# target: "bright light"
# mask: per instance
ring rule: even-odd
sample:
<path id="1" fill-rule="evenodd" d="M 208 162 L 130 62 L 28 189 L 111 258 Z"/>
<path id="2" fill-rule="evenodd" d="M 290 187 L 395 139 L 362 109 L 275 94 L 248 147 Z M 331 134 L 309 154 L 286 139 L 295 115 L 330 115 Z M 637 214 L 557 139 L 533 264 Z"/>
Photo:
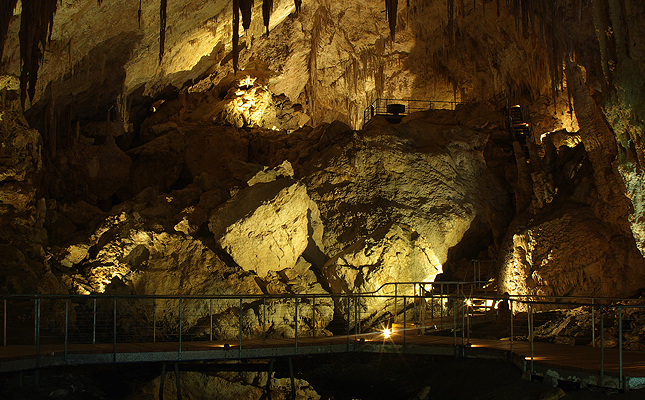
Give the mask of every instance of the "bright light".
<path id="1" fill-rule="evenodd" d="M 489 308 L 493 306 L 494 301 L 492 299 L 488 299 L 487 301 L 486 299 L 486 307 L 490 307 Z"/>
<path id="2" fill-rule="evenodd" d="M 391 335 L 391 330 L 386 328 L 386 329 L 383 330 L 383 334 L 386 339 L 390 337 Z"/>
<path id="3" fill-rule="evenodd" d="M 240 90 L 236 92 L 236 96 L 242 96 L 245 92 L 241 90 Z"/>
<path id="4" fill-rule="evenodd" d="M 272 129 L 273 130 L 275 131 L 277 129 L 276 126 L 273 126 Z"/>
<path id="5" fill-rule="evenodd" d="M 242 79 L 239 83 L 239 87 L 242 88 L 246 89 L 251 87 L 257 79 L 258 78 L 253 78 L 250 76 L 245 77 L 247 78 Z"/>
<path id="6" fill-rule="evenodd" d="M 472 304 L 472 302 L 469 298 L 466 302 L 467 307 L 468 306 L 471 306 Z"/>

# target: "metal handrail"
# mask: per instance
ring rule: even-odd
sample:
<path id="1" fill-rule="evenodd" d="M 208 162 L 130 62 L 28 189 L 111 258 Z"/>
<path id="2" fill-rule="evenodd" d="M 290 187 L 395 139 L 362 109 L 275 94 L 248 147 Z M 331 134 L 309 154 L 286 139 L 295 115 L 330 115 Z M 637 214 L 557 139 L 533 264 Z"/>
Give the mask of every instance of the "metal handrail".
<path id="1" fill-rule="evenodd" d="M 432 109 L 443 109 L 454 110 L 456 106 L 464 103 L 455 101 L 434 100 L 412 99 L 402 99 L 378 98 L 365 108 L 363 118 L 363 125 L 365 125 L 376 115 L 392 115 L 387 112 L 387 106 L 391 104 L 401 104 L 406 105 L 405 111 L 397 115 L 408 115 L 414 112 Z"/>
<path id="2" fill-rule="evenodd" d="M 117 362 L 117 300 L 153 300 L 153 342 L 157 338 L 156 300 L 180 300 L 177 312 L 179 329 L 178 335 L 179 347 L 176 359 L 182 360 L 182 342 L 185 342 L 182 314 L 187 300 L 209 300 L 210 335 L 205 336 L 213 340 L 213 300 L 237 300 L 239 323 L 239 355 L 241 359 L 243 342 L 242 322 L 245 299 L 262 300 L 263 316 L 265 320 L 267 300 L 290 299 L 295 302 L 294 329 L 294 354 L 297 354 L 300 316 L 310 318 L 314 338 L 318 330 L 327 326 L 316 327 L 316 314 L 322 303 L 316 309 L 316 299 L 345 300 L 348 348 L 350 336 L 356 341 L 363 335 L 360 302 L 369 298 L 394 299 L 394 318 L 403 316 L 403 335 L 404 343 L 410 321 L 407 314 L 411 306 L 413 311 L 419 308 L 417 315 L 421 323 L 419 331 L 425 330 L 427 299 L 431 301 L 431 309 L 434 314 L 434 301 L 439 298 L 443 327 L 444 307 L 452 303 L 452 308 L 447 308 L 445 317 L 453 317 L 452 327 L 455 349 L 457 353 L 457 330 L 462 331 L 462 349 L 469 343 L 474 314 L 473 308 L 474 300 L 485 300 L 484 305 L 476 307 L 489 312 L 493 308 L 490 304 L 500 300 L 508 300 L 511 313 L 511 355 L 514 343 L 513 320 L 518 304 L 525 304 L 528 314 L 529 333 L 528 338 L 531 344 L 530 371 L 534 374 L 534 329 L 533 314 L 536 305 L 573 306 L 590 306 L 593 314 L 599 308 L 601 329 L 601 362 L 600 383 L 604 383 L 604 312 L 610 308 L 616 309 L 619 329 L 619 386 L 623 386 L 623 362 L 622 358 L 623 310 L 631 308 L 645 308 L 645 299 L 616 298 L 583 296 L 550 296 L 532 295 L 466 294 L 458 291 L 454 293 L 435 293 L 425 290 L 426 285 L 479 285 L 488 281 L 454 282 L 391 282 L 383 284 L 375 291 L 364 293 L 316 294 L 284 294 L 194 295 L 190 296 L 168 295 L 107 295 L 101 294 L 85 295 L 29 294 L 0 295 L 3 301 L 4 333 L 3 345 L 7 346 L 7 302 L 11 300 L 34 301 L 34 343 L 36 350 L 35 370 L 39 368 L 41 338 L 43 337 L 43 323 L 52 322 L 41 315 L 43 300 L 64 300 L 64 319 L 61 314 L 55 315 L 61 329 L 64 321 L 64 359 L 67 363 L 70 332 L 70 300 L 88 299 L 93 301 L 93 322 L 92 343 L 97 343 L 96 333 L 97 315 L 96 301 L 100 299 L 113 302 L 113 321 L 106 321 L 112 329 L 113 362 Z M 311 299 L 311 316 L 303 316 L 298 309 L 302 299 Z M 413 294 L 398 294 L 398 286 L 413 285 Z M 388 286 L 394 286 L 395 294 L 378 294 Z M 595 314 L 592 315 L 593 342 L 595 347 Z M 266 338 L 266 321 L 262 320 L 262 338 Z M 404 305 L 400 311 L 397 307 L 400 298 Z M 460 330 L 457 318 L 460 314 L 462 320 Z M 176 334 L 159 332 L 167 336 Z M 227 308 L 235 307 L 233 301 Z"/>

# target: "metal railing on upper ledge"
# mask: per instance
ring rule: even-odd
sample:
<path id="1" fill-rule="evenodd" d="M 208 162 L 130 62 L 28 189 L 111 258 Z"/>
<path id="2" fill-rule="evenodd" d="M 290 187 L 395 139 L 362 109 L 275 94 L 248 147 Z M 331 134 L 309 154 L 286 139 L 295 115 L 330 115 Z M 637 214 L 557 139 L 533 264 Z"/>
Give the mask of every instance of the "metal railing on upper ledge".
<path id="1" fill-rule="evenodd" d="M 68 362 L 68 346 L 79 344 L 112 345 L 113 362 L 117 362 L 117 343 L 177 343 L 176 360 L 181 360 L 188 342 L 222 340 L 237 346 L 238 358 L 242 358 L 245 340 L 279 336 L 293 339 L 293 354 L 298 354 L 299 338 L 335 335 L 347 339 L 347 351 L 350 351 L 350 338 L 355 344 L 359 339 L 381 334 L 385 327 L 392 327 L 395 334 L 401 336 L 405 347 L 406 335 L 444 332 L 452 337 L 455 350 L 469 346 L 471 335 L 477 333 L 477 322 L 495 322 L 507 327 L 511 355 L 519 335 L 530 344 L 530 355 L 525 359 L 534 373 L 534 352 L 536 307 L 545 310 L 583 308 L 591 315 L 591 344 L 600 347 L 598 385 L 606 384 L 605 359 L 605 322 L 616 327 L 619 371 L 618 387 L 623 387 L 623 341 L 627 333 L 633 338 L 641 328 L 635 321 L 645 319 L 645 299 L 540 296 L 534 295 L 504 295 L 483 293 L 487 281 L 471 282 L 394 282 L 384 284 L 373 292 L 336 294 L 269 294 L 179 296 L 93 295 L 0 295 L 3 326 L 3 346 L 26 345 L 35 346 L 35 360 L 28 368 L 41 368 L 41 346 L 59 345 L 64 364 Z M 494 310 L 505 301 L 508 319 L 499 319 Z M 600 343 L 595 339 L 599 324 Z M 379 317 L 374 317 L 374 309 L 379 310 Z M 643 308 L 643 316 L 637 313 Z"/>
<path id="2" fill-rule="evenodd" d="M 423 111 L 433 109 L 439 109 L 454 110 L 457 105 L 463 103 L 454 101 L 421 100 L 407 99 L 392 99 L 378 98 L 364 110 L 363 126 L 369 122 L 375 115 L 396 116 L 403 116 L 411 114 L 418 111 Z"/>

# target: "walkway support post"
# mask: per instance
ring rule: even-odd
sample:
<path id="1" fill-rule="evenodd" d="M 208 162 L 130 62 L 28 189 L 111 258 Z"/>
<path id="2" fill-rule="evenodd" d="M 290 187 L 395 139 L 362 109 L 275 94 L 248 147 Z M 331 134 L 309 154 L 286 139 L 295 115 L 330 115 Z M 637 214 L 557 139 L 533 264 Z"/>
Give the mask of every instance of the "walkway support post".
<path id="1" fill-rule="evenodd" d="M 39 373 L 40 351 L 40 328 L 41 306 L 41 299 L 36 295 L 36 304 L 35 333 L 36 355 L 36 366 L 35 377 L 37 386 L 39 382 Z"/>
<path id="2" fill-rule="evenodd" d="M 271 358 L 269 365 L 268 376 L 265 390 L 267 394 L 269 399 L 270 399 L 271 382 L 273 371 L 275 359 Z"/>
<path id="3" fill-rule="evenodd" d="M 618 306 L 619 322 L 619 334 L 618 338 L 619 362 L 619 389 L 623 389 L 623 360 L 622 354 L 623 356 L 622 345 L 622 306 Z"/>
<path id="4" fill-rule="evenodd" d="M 93 299 L 93 324 L 92 339 L 92 343 L 93 345 L 96 344 L 96 319 L 97 299 L 95 296 Z"/>
<path id="5" fill-rule="evenodd" d="M 162 363 L 162 368 L 160 378 L 160 383 L 159 392 L 158 396 L 159 400 L 163 400 L 163 390 L 164 382 L 166 371 L 166 363 Z"/>
<path id="6" fill-rule="evenodd" d="M 179 364 L 176 362 L 174 365 L 175 369 L 176 387 L 177 396 L 177 400 L 181 400 L 181 394 L 180 379 L 179 368 Z"/>
<path id="7" fill-rule="evenodd" d="M 4 301 L 3 318 L 3 345 L 3 346 L 7 346 L 7 300 L 5 297 Z"/>
<path id="8" fill-rule="evenodd" d="M 65 320 L 64 341 L 64 363 L 67 364 L 68 344 L 68 335 L 69 315 L 69 298 L 65 300 Z"/>
<path id="9" fill-rule="evenodd" d="M 116 362 L 116 353 L 117 331 L 117 299 L 115 296 L 113 299 L 113 362 L 117 363 Z"/>
<path id="10" fill-rule="evenodd" d="M 600 346 L 601 350 L 600 371 L 600 386 L 604 385 L 603 384 L 604 378 L 604 315 L 603 306 L 601 303 L 600 308 L 600 321 L 601 341 Z"/>
<path id="11" fill-rule="evenodd" d="M 288 357 L 289 370 L 290 374 L 291 386 L 291 391 L 292 399 L 296 399 L 296 392 L 295 379 L 293 369 L 293 364 L 292 357 Z"/>

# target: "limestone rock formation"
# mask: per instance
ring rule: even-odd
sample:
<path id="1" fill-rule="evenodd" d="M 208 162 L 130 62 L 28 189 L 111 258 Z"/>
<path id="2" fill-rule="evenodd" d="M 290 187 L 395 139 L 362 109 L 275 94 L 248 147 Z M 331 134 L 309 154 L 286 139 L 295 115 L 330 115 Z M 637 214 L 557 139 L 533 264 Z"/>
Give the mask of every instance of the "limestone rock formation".
<path id="1" fill-rule="evenodd" d="M 526 222 L 523 227 L 511 225 L 509 232 L 517 232 L 508 237 L 502 253 L 503 257 L 500 273 L 500 291 L 515 294 L 531 294 L 551 296 L 630 296 L 641 286 L 644 264 L 633 244 L 629 239 L 616 234 L 599 219 L 587 207 L 573 207 L 538 216 Z"/>
<path id="2" fill-rule="evenodd" d="M 345 135 L 334 145 L 325 150 L 320 157 L 308 165 L 307 186 L 314 188 L 310 193 L 320 209 L 325 228 L 323 238 L 326 254 L 332 257 L 381 229 L 388 230 L 390 226 L 398 225 L 420 237 L 420 242 L 429 244 L 423 250 L 431 266 L 439 272 L 447 259 L 448 250 L 460 242 L 467 231 L 482 233 L 488 231 L 497 224 L 497 218 L 507 219 L 508 198 L 496 177 L 488 170 L 482 153 L 488 139 L 488 133 L 480 133 L 455 124 L 454 117 L 439 111 L 420 116 L 400 125 L 391 125 L 383 120 L 376 119 L 363 131 Z M 435 115 L 444 115 L 445 126 L 430 122 Z"/>
<path id="3" fill-rule="evenodd" d="M 270 271 L 278 271 L 295 266 L 296 262 L 306 249 L 310 238 L 309 232 L 313 225 L 310 221 L 310 201 L 305 185 L 283 178 L 269 183 L 260 183 L 242 190 L 226 204 L 216 210 L 210 217 L 209 228 L 218 243 L 233 259 L 245 271 L 253 271 L 263 279 Z"/>
<path id="4" fill-rule="evenodd" d="M 206 398 L 216 392 L 220 398 L 258 400 L 267 396 L 265 390 L 268 378 L 268 372 L 219 372 L 215 374 L 207 374 L 199 372 L 181 371 L 180 376 L 182 398 L 190 400 L 197 400 Z M 291 378 L 277 378 L 272 376 L 270 398 L 279 400 L 291 398 Z M 307 381 L 300 379 L 294 379 L 297 388 L 296 395 L 298 399 L 317 400 L 321 398 L 314 389 Z M 127 398 L 132 400 L 140 398 L 151 397 L 158 393 L 160 385 L 160 378 L 158 377 L 142 387 L 138 391 Z M 163 389 L 164 398 L 176 398 L 175 372 L 169 372 L 165 377 Z"/>

